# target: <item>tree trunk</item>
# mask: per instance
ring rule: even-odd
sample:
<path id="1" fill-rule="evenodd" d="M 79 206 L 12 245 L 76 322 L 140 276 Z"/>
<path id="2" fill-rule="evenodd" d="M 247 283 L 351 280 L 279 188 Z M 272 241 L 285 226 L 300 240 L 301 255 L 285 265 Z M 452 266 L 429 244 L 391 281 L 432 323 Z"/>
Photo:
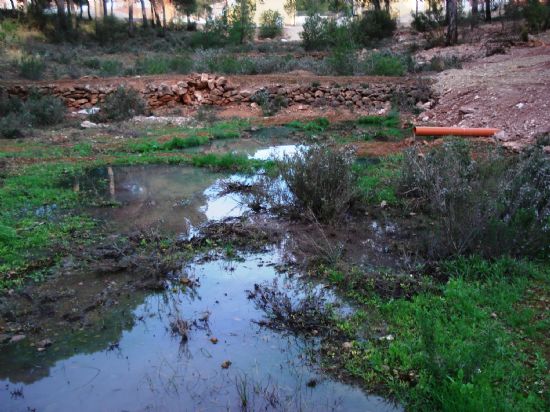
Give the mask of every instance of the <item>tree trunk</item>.
<path id="1" fill-rule="evenodd" d="M 114 5 L 114 0 L 111 0 L 110 13 L 112 17 L 114 15 L 113 11 Z"/>
<path id="2" fill-rule="evenodd" d="M 142 23 L 143 27 L 147 27 L 148 25 L 147 16 L 146 12 L 145 1 L 144 0 L 140 0 L 142 16 Z"/>
<path id="3" fill-rule="evenodd" d="M 458 35 L 457 12 L 457 0 L 448 0 L 447 5 L 448 3 L 448 11 L 447 9 L 449 19 L 447 29 L 446 41 L 447 45 L 453 45 L 457 43 L 458 39 Z"/>
<path id="4" fill-rule="evenodd" d="M 449 24 L 449 20 L 450 20 L 449 14 L 450 4 L 452 0 L 445 0 L 445 21 L 447 25 Z"/>
<path id="5" fill-rule="evenodd" d="M 155 14 L 154 10 L 153 3 L 154 0 L 150 0 L 151 18 L 151 25 L 154 29 L 155 27 Z"/>
<path id="6" fill-rule="evenodd" d="M 108 16 L 107 0 L 102 0 L 103 2 L 103 16 L 104 18 Z"/>
<path id="7" fill-rule="evenodd" d="M 133 6 L 134 0 L 128 0 L 128 24 L 129 36 L 132 37 L 134 36 L 134 27 L 133 10 Z"/>
<path id="8" fill-rule="evenodd" d="M 165 0 L 160 0 L 161 2 L 162 11 L 163 33 L 165 32 L 167 24 L 166 19 L 166 13 L 165 4 Z"/>
<path id="9" fill-rule="evenodd" d="M 381 9 L 381 5 L 380 0 L 372 0 L 372 4 L 375 10 L 380 11 Z"/>
<path id="10" fill-rule="evenodd" d="M 491 1 L 489 0 L 485 0 L 485 20 L 486 22 L 490 22 L 492 20 L 491 11 Z"/>
<path id="11" fill-rule="evenodd" d="M 92 19 L 91 12 L 91 5 L 89 0 L 87 0 L 87 12 L 89 21 L 93 20 Z M 94 7 L 94 10 L 97 11 L 97 9 L 98 8 Z M 94 5 L 95 7 L 95 0 L 94 1 Z"/>
<path id="12" fill-rule="evenodd" d="M 477 24 L 479 13 L 478 0 L 472 0 L 471 5 L 472 9 L 471 10 L 471 26 L 472 28 L 476 26 Z"/>
<path id="13" fill-rule="evenodd" d="M 16 8 L 14 2 L 14 0 L 10 0 L 11 6 L 14 11 Z"/>
<path id="14" fill-rule="evenodd" d="M 65 9 L 65 1 L 63 0 L 56 0 L 57 9 L 58 21 L 59 26 L 61 30 L 66 31 L 68 29 L 66 16 Z"/>
<path id="15" fill-rule="evenodd" d="M 150 0 L 151 5 L 153 14 L 154 14 L 154 20 L 156 24 L 156 26 L 160 28 L 162 26 L 159 13 L 157 0 Z"/>
<path id="16" fill-rule="evenodd" d="M 384 0 L 385 10 L 388 13 L 390 13 L 390 1 L 392 0 Z"/>

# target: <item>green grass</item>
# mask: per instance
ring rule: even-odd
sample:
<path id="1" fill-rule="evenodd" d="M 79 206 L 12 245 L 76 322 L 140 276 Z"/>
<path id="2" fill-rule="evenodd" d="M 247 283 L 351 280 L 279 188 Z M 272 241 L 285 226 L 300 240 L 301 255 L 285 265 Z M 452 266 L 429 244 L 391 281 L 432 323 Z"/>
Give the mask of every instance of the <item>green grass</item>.
<path id="1" fill-rule="evenodd" d="M 323 132 L 329 127 L 330 123 L 327 118 L 321 117 L 305 123 L 297 120 L 290 122 L 287 126 L 295 129 L 312 132 Z"/>
<path id="2" fill-rule="evenodd" d="M 132 142 L 128 145 L 128 149 L 133 152 L 146 153 L 157 151 L 170 151 L 184 149 L 203 145 L 209 142 L 210 140 L 208 136 L 190 136 L 185 138 L 175 137 L 168 141 L 160 143 L 156 141 Z"/>
<path id="3" fill-rule="evenodd" d="M 400 122 L 399 113 L 395 111 L 391 111 L 388 115 L 384 116 L 371 115 L 359 117 L 356 122 L 360 125 L 369 126 L 375 126 L 384 127 L 395 128 L 400 126 Z"/>
<path id="4" fill-rule="evenodd" d="M 87 241 L 94 235 L 93 229 L 95 225 L 91 218 L 78 210 L 88 204 L 83 195 L 72 190 L 72 181 L 75 175 L 85 173 L 86 170 L 107 165 L 166 164 L 183 164 L 207 168 L 218 171 L 249 173 L 262 169 L 269 170 L 274 168 L 273 162 L 250 159 L 247 155 L 234 153 L 218 154 L 178 154 L 174 156 L 166 156 L 160 153 L 127 154 L 129 153 L 111 153 L 108 158 L 76 163 L 53 163 L 39 164 L 22 168 L 15 174 L 9 175 L 4 179 L 0 188 L 0 264 L 0 290 L 22 284 L 27 278 L 38 279 L 43 273 L 45 268 L 55 263 L 59 257 L 69 253 L 77 245 Z M 175 138 L 166 143 L 166 150 L 181 146 L 188 147 L 188 139 Z M 89 144 L 81 143 L 73 150 L 83 156 L 88 156 L 92 149 Z"/>
<path id="5" fill-rule="evenodd" d="M 64 180 L 80 167 L 64 164 L 48 164 L 28 167 L 18 174 L 5 178 L 0 189 L 0 202 L 2 206 L 0 214 L 0 289 L 21 283 L 22 279 L 21 274 L 26 272 L 43 260 L 52 258 L 52 254 L 44 252 L 62 249 L 67 243 L 84 239 L 86 231 L 94 225 L 91 219 L 73 212 L 79 202 L 78 194 L 73 191 L 71 185 L 62 185 Z"/>
<path id="6" fill-rule="evenodd" d="M 379 204 L 383 201 L 390 205 L 394 205 L 399 203 L 394 182 L 396 177 L 399 172 L 399 167 L 402 159 L 402 155 L 393 155 L 381 159 L 377 163 L 363 162 L 358 162 L 355 166 L 355 170 L 359 177 L 357 182 L 359 191 L 364 201 L 369 204 Z"/>
<path id="7" fill-rule="evenodd" d="M 550 266 L 505 258 L 494 262 L 489 262 L 473 257 L 443 263 L 440 268 L 451 278 L 436 291 L 422 293 L 410 299 L 382 299 L 376 295 L 363 297 L 363 308 L 350 318 L 342 321 L 339 326 L 346 334 L 357 333 L 376 314 L 388 328 L 381 337 L 353 341 L 353 349 L 345 354 L 344 369 L 370 386 L 381 386 L 411 410 L 476 411 L 543 411 L 548 404 L 548 366 L 544 357 L 544 346 L 549 324 L 543 307 L 526 304 L 532 299 L 547 299 L 550 276 Z"/>

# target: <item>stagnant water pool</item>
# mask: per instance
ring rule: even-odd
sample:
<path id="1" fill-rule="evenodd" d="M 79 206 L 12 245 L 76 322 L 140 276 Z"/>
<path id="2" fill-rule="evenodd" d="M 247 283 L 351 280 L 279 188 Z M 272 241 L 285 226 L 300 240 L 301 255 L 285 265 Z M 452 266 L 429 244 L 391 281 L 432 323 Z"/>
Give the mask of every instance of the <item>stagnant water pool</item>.
<path id="1" fill-rule="evenodd" d="M 298 293 L 307 286 L 302 281 L 277 272 L 275 266 L 282 262 L 282 249 L 276 245 L 261 253 L 246 254 L 235 260 L 219 259 L 194 261 L 185 266 L 184 273 L 198 284 L 195 288 L 183 287 L 175 281 L 166 291 L 132 296 L 125 306 L 114 310 L 98 329 L 72 331 L 56 335 L 53 344 L 41 353 L 24 342 L 3 346 L 0 356 L 0 411 L 205 411 L 246 410 L 327 411 L 388 411 L 399 410 L 393 404 L 324 374 L 316 364 L 312 349 L 316 342 L 259 326 L 256 322 L 266 315 L 249 299 L 248 292 L 258 283 L 277 281 L 285 291 Z M 220 176 L 192 168 L 172 166 L 140 166 L 98 171 L 98 176 L 107 176 L 106 194 L 120 205 L 115 208 L 102 208 L 96 213 L 120 226 L 160 224 L 160 229 L 188 235 L 206 221 L 241 215 L 246 209 L 238 199 L 227 195 L 217 197 Z M 171 324 L 177 319 L 185 320 L 190 326 L 187 341 L 172 332 Z M 274 149 L 278 154 L 289 149 Z"/>

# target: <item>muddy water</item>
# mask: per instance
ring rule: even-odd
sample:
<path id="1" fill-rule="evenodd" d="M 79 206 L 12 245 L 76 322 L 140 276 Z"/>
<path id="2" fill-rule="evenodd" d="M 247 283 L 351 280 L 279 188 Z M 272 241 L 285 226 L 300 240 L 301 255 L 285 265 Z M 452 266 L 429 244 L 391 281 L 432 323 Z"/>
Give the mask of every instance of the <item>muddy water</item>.
<path id="1" fill-rule="evenodd" d="M 53 363 L 46 374 L 33 375 L 32 370 L 40 367 L 57 346 L 62 348 L 67 342 L 56 342 L 44 353 L 24 351 L 19 359 L 12 359 L 9 365 L 13 370 L 2 369 L 4 380 L 0 382 L 0 402 L 3 410 L 24 411 L 29 407 L 41 411 L 66 411 L 216 410 L 239 410 L 245 392 L 250 410 L 311 410 L 376 411 L 393 410 L 392 406 L 377 397 L 369 397 L 359 389 L 323 376 L 308 359 L 307 349 L 313 343 L 262 328 L 251 321 L 261 319 L 263 315 L 248 298 L 246 290 L 252 289 L 254 284 L 280 277 L 283 284 L 292 289 L 292 282 L 276 273 L 271 264 L 279 262 L 279 252 L 275 249 L 266 253 L 245 256 L 241 262 L 216 261 L 190 264 L 186 272 L 201 283 L 194 291 L 177 288 L 168 293 L 150 295 L 134 309 L 133 316 L 138 320 L 131 329 L 121 331 L 117 345 L 80 353 L 77 346 L 73 355 Z M 180 337 L 171 333 L 170 324 L 177 316 L 191 324 L 188 341 L 182 343 Z M 16 369 L 19 364 L 30 368 L 26 374 Z M 221 368 L 225 361 L 232 362 L 227 369 Z M 215 345 L 211 338 L 219 339 Z"/>
<path id="2" fill-rule="evenodd" d="M 210 172 L 204 169 L 182 166 L 151 166 L 105 167 L 92 171 L 89 176 L 79 179 L 78 187 L 80 191 L 94 192 L 94 196 L 102 201 L 105 206 L 92 208 L 89 212 L 94 216 L 115 226 L 117 230 L 126 231 L 137 229 L 155 229 L 168 234 L 184 235 L 195 232 L 196 228 L 207 221 L 219 220 L 242 215 L 248 209 L 234 193 L 220 196 L 223 180 L 222 175 Z M 230 177 L 234 180 L 241 180 L 245 178 L 237 175 Z"/>
<path id="3" fill-rule="evenodd" d="M 274 267 L 282 258 L 281 250 L 275 247 L 263 253 L 242 255 L 238 260 L 194 261 L 185 268 L 185 274 L 198 282 L 196 288 L 187 288 L 174 281 L 165 292 L 131 296 L 107 317 L 96 331 L 81 330 L 55 336 L 52 345 L 41 353 L 23 342 L 3 348 L 0 354 L 0 411 L 109 411 L 240 410 L 245 399 L 249 410 L 388 411 L 396 409 L 393 405 L 378 397 L 368 395 L 359 388 L 339 382 L 323 374 L 309 354 L 314 342 L 264 328 L 253 322 L 265 316 L 248 297 L 247 290 L 252 290 L 255 283 L 270 282 L 275 278 L 289 291 L 301 289 L 305 284 L 277 272 Z M 121 205 L 117 208 L 101 209 L 98 214 L 120 226 L 160 224 L 161 230 L 182 233 L 209 220 L 242 213 L 237 198 L 217 197 L 220 176 L 187 167 L 141 166 L 95 171 L 106 179 L 96 189 Z M 177 319 L 185 320 L 190 327 L 186 341 L 172 331 L 171 324 Z M 273 153 L 291 150 L 278 148 Z M 80 182 L 81 190 L 87 183 Z"/>

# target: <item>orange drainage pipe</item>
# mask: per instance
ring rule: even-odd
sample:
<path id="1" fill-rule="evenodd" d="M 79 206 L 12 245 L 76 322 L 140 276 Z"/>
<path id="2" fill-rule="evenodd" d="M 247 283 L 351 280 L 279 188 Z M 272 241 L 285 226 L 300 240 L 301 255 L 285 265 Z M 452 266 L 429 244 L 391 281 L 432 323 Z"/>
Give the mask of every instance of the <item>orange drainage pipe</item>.
<path id="1" fill-rule="evenodd" d="M 413 128 L 414 134 L 418 136 L 478 136 L 485 137 L 492 136 L 498 132 L 499 132 L 499 129 L 491 128 L 470 128 L 448 127 L 422 127 L 418 126 Z"/>

